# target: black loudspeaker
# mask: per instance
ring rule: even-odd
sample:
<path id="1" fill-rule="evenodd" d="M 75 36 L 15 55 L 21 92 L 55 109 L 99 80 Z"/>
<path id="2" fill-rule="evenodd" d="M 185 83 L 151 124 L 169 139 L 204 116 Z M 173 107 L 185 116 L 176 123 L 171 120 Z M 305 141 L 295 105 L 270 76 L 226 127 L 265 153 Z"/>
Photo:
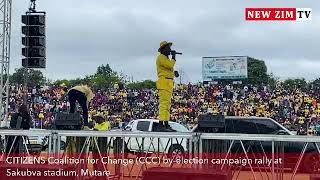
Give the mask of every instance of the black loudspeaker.
<path id="1" fill-rule="evenodd" d="M 46 52 L 45 47 L 35 47 L 31 48 L 22 48 L 22 55 L 26 57 L 44 57 L 46 56 Z"/>
<path id="2" fill-rule="evenodd" d="M 39 14 L 34 14 L 32 15 L 22 15 L 22 23 L 28 25 L 45 25 L 45 15 Z"/>
<path id="3" fill-rule="evenodd" d="M 23 67 L 34 68 L 45 68 L 46 66 L 46 59 L 42 57 L 37 57 L 39 58 L 26 58 L 22 59 L 22 63 Z"/>
<path id="4" fill-rule="evenodd" d="M 45 36 L 45 26 L 22 26 L 22 31 L 23 35 L 30 36 Z"/>
<path id="5" fill-rule="evenodd" d="M 57 113 L 55 120 L 55 129 L 60 130 L 79 130 L 81 129 L 82 119 L 80 114 L 78 113 Z"/>
<path id="6" fill-rule="evenodd" d="M 225 127 L 225 119 L 223 115 L 222 114 L 218 114 L 216 115 L 211 113 L 208 113 L 198 116 L 198 128 L 202 129 L 213 128 L 221 128 Z"/>
<path id="7" fill-rule="evenodd" d="M 46 41 L 45 37 L 34 37 L 28 36 L 30 37 L 22 37 L 22 44 L 25 46 L 40 46 L 45 47 L 46 43 Z"/>
<path id="8" fill-rule="evenodd" d="M 45 68 L 46 66 L 46 39 L 45 12 L 27 12 L 26 15 L 22 15 L 22 23 L 24 24 L 22 27 L 22 32 L 23 36 L 22 39 L 22 43 L 24 46 L 22 49 L 22 54 L 25 58 L 22 59 L 22 66 L 28 68 Z"/>

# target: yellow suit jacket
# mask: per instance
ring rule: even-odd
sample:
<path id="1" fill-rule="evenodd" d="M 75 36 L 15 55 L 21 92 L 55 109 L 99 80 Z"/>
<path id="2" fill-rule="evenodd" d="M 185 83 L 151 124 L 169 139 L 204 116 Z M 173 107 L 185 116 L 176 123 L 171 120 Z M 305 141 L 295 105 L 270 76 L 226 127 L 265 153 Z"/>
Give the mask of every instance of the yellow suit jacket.
<path id="1" fill-rule="evenodd" d="M 174 76 L 174 66 L 176 62 L 175 60 L 172 60 L 162 54 L 159 54 L 156 61 L 158 78 L 157 85 L 157 89 L 160 90 L 166 90 L 170 92 L 173 92 L 174 82 L 173 80 Z"/>

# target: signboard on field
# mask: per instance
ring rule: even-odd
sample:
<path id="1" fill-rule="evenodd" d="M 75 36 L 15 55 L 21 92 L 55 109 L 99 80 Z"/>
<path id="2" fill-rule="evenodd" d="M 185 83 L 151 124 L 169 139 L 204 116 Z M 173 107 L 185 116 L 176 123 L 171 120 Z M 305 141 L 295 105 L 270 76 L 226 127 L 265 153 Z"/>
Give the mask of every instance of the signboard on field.
<path id="1" fill-rule="evenodd" d="M 203 57 L 202 62 L 202 67 L 203 81 L 223 80 L 224 79 L 243 79 L 248 78 L 248 73 L 247 66 L 248 56 L 226 56 L 222 57 Z"/>

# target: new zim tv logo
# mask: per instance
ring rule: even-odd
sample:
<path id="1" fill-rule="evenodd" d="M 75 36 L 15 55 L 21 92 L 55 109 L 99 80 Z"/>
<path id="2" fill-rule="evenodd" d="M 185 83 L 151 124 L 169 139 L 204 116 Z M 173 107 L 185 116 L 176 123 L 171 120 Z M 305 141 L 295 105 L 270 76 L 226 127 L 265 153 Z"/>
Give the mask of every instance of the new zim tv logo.
<path id="1" fill-rule="evenodd" d="M 246 8 L 245 14 L 246 16 L 246 20 L 249 21 L 308 21 L 312 20 L 312 9 L 310 8 Z"/>

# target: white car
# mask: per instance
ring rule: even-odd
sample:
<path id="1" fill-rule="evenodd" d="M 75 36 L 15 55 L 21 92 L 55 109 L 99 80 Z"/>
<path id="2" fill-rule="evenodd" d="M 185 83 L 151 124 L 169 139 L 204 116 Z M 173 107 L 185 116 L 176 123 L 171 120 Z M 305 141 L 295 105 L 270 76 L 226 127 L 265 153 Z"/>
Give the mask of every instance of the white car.
<path id="1" fill-rule="evenodd" d="M 142 138 L 130 138 L 126 137 L 125 140 L 127 147 L 127 151 L 132 152 L 153 152 L 176 153 L 183 153 L 187 152 L 188 148 L 188 139 L 178 138 L 154 138 L 150 137 Z M 155 132 L 159 124 L 159 120 L 151 119 L 140 119 L 131 121 L 125 128 L 125 131 L 140 132 Z M 188 128 L 178 123 L 174 122 L 169 122 L 170 127 L 177 132 L 191 132 Z"/>

